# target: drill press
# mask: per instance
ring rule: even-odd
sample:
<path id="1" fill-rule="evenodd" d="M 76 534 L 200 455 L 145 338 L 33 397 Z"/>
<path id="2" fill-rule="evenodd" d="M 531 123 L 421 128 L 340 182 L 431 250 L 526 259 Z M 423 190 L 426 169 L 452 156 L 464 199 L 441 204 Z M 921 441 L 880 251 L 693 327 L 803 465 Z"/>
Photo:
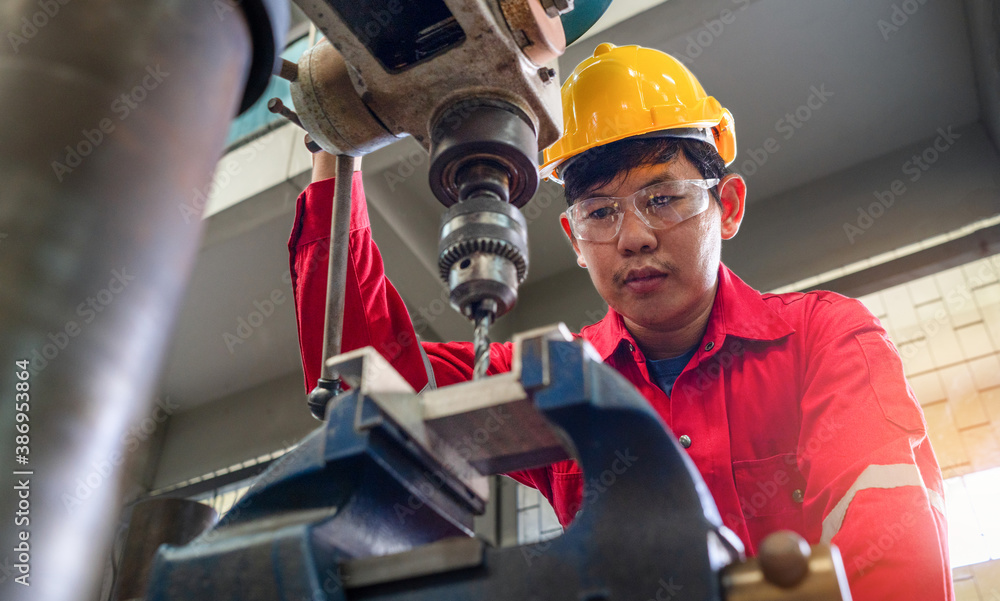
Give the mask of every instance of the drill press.
<path id="1" fill-rule="evenodd" d="M 538 188 L 537 151 L 558 139 L 561 121 L 559 91 L 554 70 L 547 65 L 562 53 L 567 41 L 558 15 L 573 8 L 572 2 L 554 4 L 548 0 L 431 0 L 424 2 L 357 3 L 344 0 L 297 0 L 300 7 L 328 38 L 305 53 L 296 65 L 286 65 L 283 75 L 290 79 L 296 113 L 276 106 L 309 132 L 307 145 L 344 157 L 361 156 L 411 134 L 430 154 L 430 188 L 447 210 L 440 229 L 439 266 L 441 278 L 449 288 L 451 305 L 475 323 L 475 377 L 484 377 L 489 366 L 489 326 L 516 304 L 518 286 L 528 273 L 527 226 L 518 208 L 528 202 Z M 324 360 L 339 353 L 342 299 L 333 288 L 345 281 L 340 265 L 331 274 Z M 309 397 L 314 414 L 322 418 L 328 400 L 339 391 L 338 376 L 325 367 L 319 387 Z M 350 200 L 335 202 L 334 220 L 348 220 Z M 334 255 L 343 252 L 334 233 L 330 264 L 338 263 Z"/>

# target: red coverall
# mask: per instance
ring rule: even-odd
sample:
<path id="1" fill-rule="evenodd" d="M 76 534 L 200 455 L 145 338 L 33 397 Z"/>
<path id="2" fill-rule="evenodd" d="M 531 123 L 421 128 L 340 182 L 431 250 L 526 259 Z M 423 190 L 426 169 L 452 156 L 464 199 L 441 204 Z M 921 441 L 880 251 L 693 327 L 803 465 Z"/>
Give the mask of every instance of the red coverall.
<path id="1" fill-rule="evenodd" d="M 920 408 L 904 377 L 900 357 L 880 324 L 860 302 L 829 292 L 759 294 L 720 264 L 718 291 L 704 337 L 668 396 L 651 381 L 642 353 L 615 310 L 580 332 L 607 362 L 632 382 L 676 434 L 690 437 L 689 453 L 705 481 L 725 522 L 754 554 L 763 536 L 779 528 L 797 531 L 811 543 L 831 542 L 839 547 L 856 601 L 954 599 L 948 555 L 942 479 Z M 380 254 L 372 239 L 360 173 L 355 173 L 343 344 L 344 351 L 370 345 L 380 351 L 417 391 L 428 381 L 409 315 L 399 294 L 385 277 Z M 307 392 L 319 377 L 325 303 L 333 179 L 311 184 L 298 199 L 295 221 L 289 242 L 290 264 Z M 570 460 L 510 475 L 546 495 L 563 526 L 571 522 L 580 505 L 583 485 L 580 469 Z M 439 386 L 471 379 L 473 359 L 471 342 L 423 343 Z M 491 346 L 491 374 L 510 370 L 511 344 Z"/>

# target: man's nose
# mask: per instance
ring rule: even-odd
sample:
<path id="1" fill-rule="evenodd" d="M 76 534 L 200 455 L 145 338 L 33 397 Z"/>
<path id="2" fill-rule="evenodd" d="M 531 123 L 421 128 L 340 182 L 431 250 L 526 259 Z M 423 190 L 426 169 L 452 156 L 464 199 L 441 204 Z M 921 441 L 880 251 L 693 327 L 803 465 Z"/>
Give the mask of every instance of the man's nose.
<path id="1" fill-rule="evenodd" d="M 656 249 L 658 242 L 654 231 L 645 224 L 632 206 L 623 212 L 621 228 L 618 239 L 618 250 L 624 254 L 634 254 L 651 251 Z"/>

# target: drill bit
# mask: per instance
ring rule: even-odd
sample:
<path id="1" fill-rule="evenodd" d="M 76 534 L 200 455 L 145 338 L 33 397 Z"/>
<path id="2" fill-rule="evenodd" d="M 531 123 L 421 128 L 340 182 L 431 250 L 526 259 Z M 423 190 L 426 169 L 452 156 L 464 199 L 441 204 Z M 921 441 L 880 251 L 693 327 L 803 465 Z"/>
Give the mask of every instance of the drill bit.
<path id="1" fill-rule="evenodd" d="M 490 349 L 489 330 L 493 317 L 493 313 L 488 311 L 478 312 L 475 319 L 474 340 L 474 344 L 475 360 L 473 378 L 478 379 L 485 377 L 490 365 Z"/>

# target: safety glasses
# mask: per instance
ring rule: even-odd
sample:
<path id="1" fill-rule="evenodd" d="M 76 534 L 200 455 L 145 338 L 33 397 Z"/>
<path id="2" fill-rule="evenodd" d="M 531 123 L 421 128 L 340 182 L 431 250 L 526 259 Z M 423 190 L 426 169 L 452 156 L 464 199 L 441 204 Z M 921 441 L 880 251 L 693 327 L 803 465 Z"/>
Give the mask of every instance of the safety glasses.
<path id="1" fill-rule="evenodd" d="M 710 200 L 709 190 L 719 184 L 719 179 L 702 180 L 669 180 L 651 185 L 625 197 L 592 197 L 574 203 L 565 213 L 575 237 L 582 240 L 601 242 L 613 240 L 620 231 L 626 208 L 630 208 L 646 226 L 657 230 L 667 229 L 703 212 L 708 208 Z"/>

